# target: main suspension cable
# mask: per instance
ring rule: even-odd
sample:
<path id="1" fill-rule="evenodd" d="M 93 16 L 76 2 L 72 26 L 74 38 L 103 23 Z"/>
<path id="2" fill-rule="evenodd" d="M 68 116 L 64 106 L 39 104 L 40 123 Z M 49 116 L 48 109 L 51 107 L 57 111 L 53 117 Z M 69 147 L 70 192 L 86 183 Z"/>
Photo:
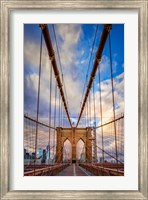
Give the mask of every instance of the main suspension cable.
<path id="1" fill-rule="evenodd" d="M 93 66 L 90 76 L 89 82 L 87 86 L 87 88 L 84 99 L 82 105 L 78 119 L 76 126 L 77 127 L 80 121 L 85 105 L 90 92 L 90 90 L 92 86 L 97 69 L 102 57 L 102 55 L 106 41 L 108 37 L 110 31 L 112 27 L 112 25 L 110 24 L 105 24 L 103 29 L 100 41 L 100 43 L 97 50 L 96 55 Z"/>
<path id="2" fill-rule="evenodd" d="M 41 27 L 43 34 L 45 42 L 47 48 L 50 61 L 51 61 L 54 73 L 57 83 L 59 90 L 64 106 L 70 126 L 72 127 L 72 125 L 68 109 L 67 103 L 65 98 L 64 91 L 62 87 L 63 87 L 63 85 L 61 81 L 59 70 L 57 64 L 54 51 L 51 40 L 48 28 L 48 25 L 46 24 L 40 24 L 39 26 Z"/>
<path id="3" fill-rule="evenodd" d="M 62 83 L 64 87 L 66 98 L 67 106 L 69 111 L 68 99 L 67 94 L 65 83 L 65 81 L 63 75 L 63 71 L 61 62 L 59 50 L 58 45 L 56 33 L 54 26 L 54 23 L 52 26 L 55 39 L 56 49 L 57 47 L 57 53 L 58 55 L 60 68 L 62 76 Z"/>
<path id="4" fill-rule="evenodd" d="M 84 94 L 85 88 L 87 84 L 88 75 L 90 67 L 91 59 L 92 59 L 92 55 L 94 51 L 94 48 L 97 34 L 98 30 L 98 26 L 99 28 L 98 24 L 97 24 L 95 32 L 94 39 L 92 43 L 92 47 L 89 61 L 87 70 L 86 77 L 84 85 L 83 90 L 81 101 L 82 102 Z"/>

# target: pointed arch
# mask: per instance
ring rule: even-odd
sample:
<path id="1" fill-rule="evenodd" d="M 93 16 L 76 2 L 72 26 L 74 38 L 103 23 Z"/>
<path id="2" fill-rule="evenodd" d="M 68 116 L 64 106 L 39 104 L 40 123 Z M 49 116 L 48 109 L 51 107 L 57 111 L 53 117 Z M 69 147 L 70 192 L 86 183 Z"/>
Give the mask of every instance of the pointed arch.
<path id="1" fill-rule="evenodd" d="M 79 138 L 79 139 L 76 144 L 76 160 L 79 161 L 85 161 L 86 156 L 85 153 L 85 145 L 86 145 L 83 139 L 84 138 Z"/>
<path id="2" fill-rule="evenodd" d="M 78 141 L 77 140 L 77 144 L 81 139 L 82 141 L 85 145 L 85 141 L 81 136 Z"/>
<path id="3" fill-rule="evenodd" d="M 64 142 L 63 140 L 63 162 L 69 162 L 72 158 L 72 146 L 71 142 L 68 138 L 65 138 Z"/>
<path id="4" fill-rule="evenodd" d="M 63 144 L 64 146 L 64 143 L 68 140 L 71 144 L 72 145 L 70 138 L 66 137 L 65 139 L 64 137 Z"/>

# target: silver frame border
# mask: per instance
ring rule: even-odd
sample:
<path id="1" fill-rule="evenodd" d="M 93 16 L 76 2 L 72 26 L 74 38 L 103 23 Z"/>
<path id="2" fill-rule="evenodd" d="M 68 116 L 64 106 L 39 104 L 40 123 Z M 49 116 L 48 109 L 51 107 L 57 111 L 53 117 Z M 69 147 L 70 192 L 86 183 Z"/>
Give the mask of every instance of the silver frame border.
<path id="1" fill-rule="evenodd" d="M 1 46 L 0 55 L 1 59 L 0 66 L 0 148 L 0 167 L 1 199 L 71 199 L 115 199 L 142 199 L 148 199 L 148 129 L 148 67 L 148 0 L 113 0 L 106 0 L 102 1 L 98 0 L 89 1 L 85 0 L 78 1 L 60 0 L 61 1 L 53 0 L 38 0 L 34 1 L 30 0 L 0 0 L 1 9 L 0 28 L 1 33 L 0 42 L 0 48 Z M 9 136 L 10 138 L 9 132 L 10 118 L 9 113 L 10 107 L 9 103 L 10 93 L 10 77 L 9 60 L 10 56 L 9 39 L 9 32 L 10 14 L 11 10 L 17 10 L 19 9 L 74 9 L 81 9 L 85 10 L 92 9 L 138 9 L 138 16 L 139 20 L 138 39 L 139 46 L 138 47 L 138 52 L 139 56 L 138 60 L 138 76 L 139 80 L 138 85 L 138 118 L 139 118 L 138 122 L 139 130 L 138 128 L 139 138 L 139 172 L 138 176 L 139 186 L 138 191 L 67 191 L 69 190 L 61 191 L 9 191 L 9 158 Z"/>

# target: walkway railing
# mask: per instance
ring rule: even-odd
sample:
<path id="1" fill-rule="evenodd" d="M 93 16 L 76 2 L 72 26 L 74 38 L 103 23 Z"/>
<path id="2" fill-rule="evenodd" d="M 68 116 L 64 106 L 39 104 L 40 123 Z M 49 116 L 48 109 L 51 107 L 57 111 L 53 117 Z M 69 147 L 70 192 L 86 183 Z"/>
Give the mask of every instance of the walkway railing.
<path id="1" fill-rule="evenodd" d="M 116 164 L 110 163 L 104 163 L 104 167 L 103 168 L 101 164 L 96 164 L 84 163 L 80 163 L 79 165 L 91 173 L 96 176 L 124 176 L 124 165 L 122 164 L 118 164 L 118 171 L 117 171 L 116 167 L 117 168 Z"/>
<path id="2" fill-rule="evenodd" d="M 55 165 L 51 166 L 53 165 L 38 166 L 36 166 L 34 170 L 34 168 L 32 169 L 30 165 L 30 170 L 25 172 L 24 173 L 25 176 L 53 176 L 57 174 L 61 171 L 65 169 L 65 168 L 69 166 L 69 164 L 57 164 Z"/>

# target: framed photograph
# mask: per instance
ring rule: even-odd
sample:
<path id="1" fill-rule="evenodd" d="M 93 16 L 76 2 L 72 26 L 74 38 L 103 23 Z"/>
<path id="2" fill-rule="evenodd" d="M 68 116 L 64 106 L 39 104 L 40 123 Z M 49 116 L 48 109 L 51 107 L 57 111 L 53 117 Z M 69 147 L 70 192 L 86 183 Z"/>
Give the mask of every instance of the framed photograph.
<path id="1" fill-rule="evenodd" d="M 51 1 L 1 1 L 1 112 L 1 199 L 118 199 L 147 199 L 147 112 L 147 97 L 148 85 L 147 56 L 148 52 L 147 23 L 148 13 L 147 0 L 141 1 Z"/>

